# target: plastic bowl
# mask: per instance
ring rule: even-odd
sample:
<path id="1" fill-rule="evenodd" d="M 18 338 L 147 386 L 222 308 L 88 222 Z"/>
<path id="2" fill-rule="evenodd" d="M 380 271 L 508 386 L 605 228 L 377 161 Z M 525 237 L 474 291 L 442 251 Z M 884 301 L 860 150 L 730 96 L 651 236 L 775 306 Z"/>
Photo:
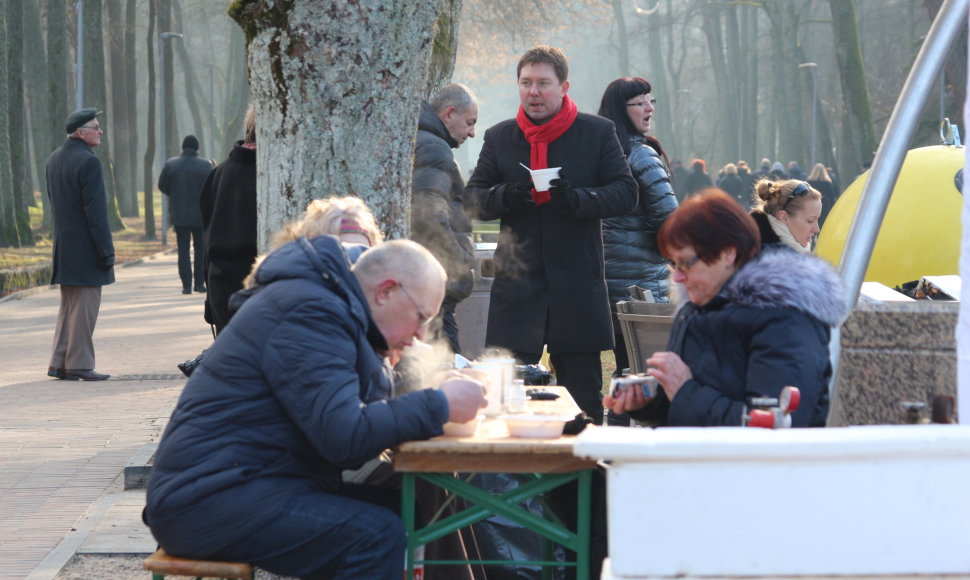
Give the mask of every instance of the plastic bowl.
<path id="1" fill-rule="evenodd" d="M 566 423 L 574 418 L 558 415 L 531 414 L 523 414 L 519 415 L 504 415 L 499 417 L 505 422 L 510 436 L 521 438 L 555 438 L 561 436 Z"/>
<path id="2" fill-rule="evenodd" d="M 443 427 L 444 431 L 444 435 L 458 437 L 469 437 L 474 435 L 485 417 L 484 415 L 479 415 L 474 419 L 465 423 L 446 422 Z"/>

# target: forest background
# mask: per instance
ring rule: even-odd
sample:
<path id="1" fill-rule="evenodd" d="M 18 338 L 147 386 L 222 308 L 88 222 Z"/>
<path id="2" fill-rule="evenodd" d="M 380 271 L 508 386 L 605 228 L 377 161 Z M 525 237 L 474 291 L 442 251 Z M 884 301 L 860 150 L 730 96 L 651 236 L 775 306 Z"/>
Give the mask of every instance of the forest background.
<path id="1" fill-rule="evenodd" d="M 433 69 L 416 98 L 453 79 L 471 86 L 480 99 L 479 135 L 455 152 L 464 171 L 473 169 L 485 128 L 516 114 L 515 64 L 525 48 L 541 43 L 562 47 L 570 59 L 570 93 L 582 111 L 595 113 L 605 86 L 619 76 L 646 76 L 658 101 L 653 130 L 672 160 L 705 159 L 712 171 L 743 158 L 756 169 L 761 157 L 784 163 L 794 160 L 807 170 L 816 160 L 834 169 L 845 188 L 872 158 L 902 86 L 942 0 L 421 0 L 410 3 L 436 16 Z M 217 0 L 0 0 L 0 268 L 17 268 L 50 259 L 50 219 L 43 176 L 46 156 L 64 141 L 64 117 L 78 106 L 98 106 L 106 133 L 102 146 L 95 149 L 105 168 L 110 216 L 121 261 L 165 248 L 175 240 L 163 230 L 156 180 L 164 159 L 178 154 L 182 136 L 194 133 L 202 142 L 201 154 L 221 162 L 242 133 L 242 118 L 252 96 L 246 47 L 256 32 L 239 27 L 239 11 L 265 2 Z M 966 30 L 933 89 L 912 147 L 938 143 L 942 117 L 960 125 L 966 82 Z M 344 163 L 372 167 L 388 150 L 410 151 L 414 133 L 363 126 Z M 406 214 L 385 209 L 407 206 L 409 176 L 381 185 L 394 191 L 353 191 L 370 202 L 392 238 L 407 235 Z M 416 100 L 397 97 L 389 89 L 387 99 L 369 99 L 409 127 L 416 127 Z M 347 27 L 347 15 L 332 16 L 351 2 L 320 2 L 320 29 Z M 261 216 L 261 227 L 270 231 L 287 215 Z M 300 192 L 294 208 L 326 192 Z M 343 74 L 369 73 L 366 63 Z"/>

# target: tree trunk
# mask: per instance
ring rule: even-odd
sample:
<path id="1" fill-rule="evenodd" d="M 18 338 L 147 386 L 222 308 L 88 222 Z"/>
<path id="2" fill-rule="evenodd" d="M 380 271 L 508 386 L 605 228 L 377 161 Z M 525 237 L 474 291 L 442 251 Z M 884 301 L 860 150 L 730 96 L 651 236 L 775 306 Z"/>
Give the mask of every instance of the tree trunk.
<path id="1" fill-rule="evenodd" d="M 617 32 L 617 47 L 620 75 L 624 77 L 632 75 L 630 63 L 629 50 L 629 40 L 627 30 L 626 20 L 624 12 L 624 2 L 621 0 L 610 0 Z"/>
<path id="2" fill-rule="evenodd" d="M 41 230 L 49 231 L 50 221 L 46 182 L 46 159 L 54 148 L 50 139 L 49 92 L 48 64 L 44 44 L 32 43 L 29 50 L 24 50 L 27 97 L 32 147 L 32 163 L 38 179 L 36 189 L 40 191 L 40 197 L 43 216 Z M 32 0 L 24 13 L 24 33 L 26 38 L 37 39 L 43 38 L 40 20 L 40 6 L 38 0 Z"/>
<path id="3" fill-rule="evenodd" d="M 84 92 L 85 106 L 93 106 L 101 110 L 107 109 L 106 74 L 103 40 L 104 39 L 102 21 L 103 12 L 101 0 L 85 0 L 83 16 L 84 20 Z M 111 146 L 114 129 L 111 123 L 103 119 L 105 131 L 100 147 L 94 147 L 94 153 L 101 162 L 104 170 L 107 199 L 108 222 L 112 231 L 122 231 L 125 227 L 120 215 L 114 185 L 114 165 L 111 154 Z"/>
<path id="4" fill-rule="evenodd" d="M 226 65 L 229 89 L 224 107 L 226 122 L 219 132 L 213 131 L 214 135 L 219 135 L 220 139 L 219 151 L 220 155 L 219 159 L 224 159 L 232 149 L 234 142 L 242 138 L 245 116 L 250 100 L 250 90 L 248 80 L 248 67 L 246 59 L 245 37 L 240 29 L 233 27 L 230 34 L 230 48 Z M 210 119 L 214 120 L 215 115 L 209 115 Z"/>
<path id="5" fill-rule="evenodd" d="M 51 150 L 55 149 L 63 143 L 66 137 L 64 122 L 68 114 L 67 89 L 67 69 L 68 55 L 65 34 L 47 34 L 47 57 L 49 93 L 47 124 L 42 126 L 48 131 L 50 142 Z M 47 30 L 65 30 L 67 25 L 65 4 L 64 0 L 47 0 Z M 46 212 L 45 217 L 45 225 L 49 231 L 53 231 L 50 212 Z M 46 170 L 44 179 L 46 184 Z"/>
<path id="6" fill-rule="evenodd" d="M 708 119 L 715 127 L 715 136 L 711 155 L 715 157 L 729 156 L 736 146 L 736 139 L 732 139 L 738 128 L 732 123 L 737 120 L 736 93 L 735 78 L 728 78 L 728 64 L 725 58 L 724 39 L 722 33 L 723 28 L 721 16 L 722 11 L 720 6 L 714 4 L 709 0 L 705 0 L 700 3 L 704 30 L 710 58 L 710 65 L 714 74 L 715 86 L 722 88 L 718 92 L 720 96 L 716 101 L 716 113 L 713 119 Z M 714 167 L 710 167 L 711 173 L 714 174 Z"/>
<path id="7" fill-rule="evenodd" d="M 758 154 L 758 130 L 759 126 L 758 101 L 759 86 L 757 41 L 758 37 L 758 12 L 755 6 L 742 6 L 740 16 L 741 26 L 740 43 L 741 64 L 740 73 L 741 85 L 740 90 L 741 100 L 739 108 L 743 119 L 740 158 L 747 160 L 753 171 L 757 169 L 760 158 Z"/>
<path id="8" fill-rule="evenodd" d="M 192 58 L 183 41 L 176 41 L 175 50 L 179 58 L 179 68 L 183 76 L 186 99 L 192 119 L 192 124 L 189 130 L 182 132 L 186 134 L 193 134 L 197 137 L 204 148 L 211 148 L 211 144 L 206 138 L 201 114 L 196 95 L 200 93 L 199 86 Z M 182 18 L 181 2 L 177 1 L 173 4 L 175 29 L 180 31 L 184 29 Z M 180 145 L 180 139 L 185 135 L 179 134 L 174 137 L 176 146 Z"/>
<path id="9" fill-rule="evenodd" d="M 127 161 L 129 169 L 127 189 L 133 193 L 137 206 L 138 198 L 137 174 L 138 168 L 138 116 L 138 86 L 136 73 L 137 69 L 136 32 L 136 0 L 127 0 L 125 11 L 125 52 L 127 59 L 125 70 L 125 87 L 124 104 L 128 121 L 129 132 L 126 137 L 128 141 L 128 148 L 123 154 L 127 155 Z"/>
<path id="10" fill-rule="evenodd" d="M 862 55 L 858 38 L 854 0 L 830 0 L 830 5 L 836 49 L 836 56 L 843 95 L 843 125 L 842 146 L 840 150 L 840 170 L 845 177 L 861 172 L 863 164 L 872 160 L 878 144 L 878 139 L 875 132 L 863 67 Z"/>
<path id="11" fill-rule="evenodd" d="M 134 131 L 128 116 L 127 97 L 128 93 L 127 80 L 127 56 L 125 52 L 125 21 L 122 14 L 121 0 L 106 0 L 108 19 L 110 55 L 111 115 L 112 150 L 111 157 L 115 162 L 112 174 L 113 180 L 113 189 L 116 193 L 120 214 L 127 217 L 138 217 L 137 191 L 131 187 L 131 172 L 135 170 L 130 164 L 128 152 L 131 147 L 130 138 Z"/>
<path id="12" fill-rule="evenodd" d="M 146 56 L 148 105 L 145 113 L 147 123 L 145 152 L 143 159 L 143 187 L 145 234 L 145 239 L 156 240 L 156 229 L 154 209 L 154 196 L 153 162 L 156 151 L 155 147 L 156 85 L 156 78 L 154 48 L 156 15 L 155 10 L 155 0 L 148 0 L 149 12 L 146 40 Z"/>
<path id="13" fill-rule="evenodd" d="M 802 128 L 801 120 L 805 101 L 801 97 L 799 74 L 797 51 L 799 27 L 795 4 L 787 0 L 768 0 L 763 5 L 772 24 L 771 35 L 773 51 L 772 58 L 772 69 L 775 89 L 773 103 L 775 127 L 777 127 L 777 160 L 784 164 L 791 160 L 799 160 L 800 165 L 805 165 L 806 140 Z"/>
<path id="14" fill-rule="evenodd" d="M 22 2 L 8 2 L 5 8 L 7 12 L 6 30 L 7 34 L 7 77 L 8 91 L 7 104 L 8 122 L 0 126 L 7 126 L 9 131 L 9 142 L 13 192 L 13 214 L 14 222 L 10 237 L 15 239 L 16 246 L 33 245 L 28 207 L 33 204 L 33 188 L 30 173 L 30 159 L 28 153 L 28 139 L 25 116 L 24 80 L 23 7 Z"/>
<path id="15" fill-rule="evenodd" d="M 354 194 L 367 201 L 389 239 L 409 237 L 410 189 L 415 129 L 421 97 L 426 89 L 435 23 L 444 0 L 385 3 L 379 0 L 278 2 L 274 4 L 238 0 L 230 7 L 230 13 L 247 34 L 252 90 L 257 112 L 257 143 L 273 143 L 257 147 L 258 178 L 259 248 L 266 249 L 270 234 L 286 222 L 299 216 L 313 197 Z"/>
<path id="16" fill-rule="evenodd" d="M 442 5 L 434 24 L 434 39 L 425 97 L 429 97 L 450 81 L 453 73 L 458 46 L 459 25 L 462 8 L 462 0 L 443 0 Z"/>
<path id="17" fill-rule="evenodd" d="M 0 106 L 0 247 L 18 247 L 17 223 L 15 212 L 15 196 L 12 177 L 11 150 L 8 129 L 8 106 Z M 10 56 L 12 52 L 8 44 L 7 25 L 8 11 L 7 6 L 0 4 L 0 60 L 0 103 L 5 104 L 9 102 L 10 85 L 8 81 L 8 75 Z"/>

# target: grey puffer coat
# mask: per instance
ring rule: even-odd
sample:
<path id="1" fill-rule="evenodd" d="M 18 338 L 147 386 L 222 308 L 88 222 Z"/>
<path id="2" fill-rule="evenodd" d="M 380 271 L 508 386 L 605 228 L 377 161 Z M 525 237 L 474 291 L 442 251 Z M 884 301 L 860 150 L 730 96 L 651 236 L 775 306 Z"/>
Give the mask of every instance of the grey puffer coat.
<path id="1" fill-rule="evenodd" d="M 677 313 L 666 350 L 678 353 L 693 375 L 669 401 L 662 389 L 643 409 L 629 413 L 636 419 L 655 425 L 686 426 L 741 426 L 743 408 L 750 397 L 777 397 L 784 386 L 798 386 L 802 402 L 792 418 L 794 427 L 824 426 L 829 408 L 828 385 L 832 373 L 828 346 L 832 328 L 841 323 L 845 315 L 843 283 L 831 266 L 818 257 L 799 253 L 784 245 L 776 244 L 764 248 L 759 257 L 745 265 L 728 281 L 717 296 L 704 306 L 686 302 Z"/>
<path id="2" fill-rule="evenodd" d="M 678 206 L 665 163 L 656 150 L 648 144 L 644 137 L 636 135 L 630 138 L 630 152 L 627 158 L 633 177 L 637 180 L 639 197 L 637 207 L 629 214 L 602 220 L 605 263 L 605 274 L 615 323 L 616 302 L 629 299 L 627 288 L 632 285 L 637 285 L 652 292 L 656 301 L 667 301 L 669 272 L 657 247 L 657 233 L 666 219 Z M 619 326 L 614 324 L 615 332 L 619 334 Z"/>

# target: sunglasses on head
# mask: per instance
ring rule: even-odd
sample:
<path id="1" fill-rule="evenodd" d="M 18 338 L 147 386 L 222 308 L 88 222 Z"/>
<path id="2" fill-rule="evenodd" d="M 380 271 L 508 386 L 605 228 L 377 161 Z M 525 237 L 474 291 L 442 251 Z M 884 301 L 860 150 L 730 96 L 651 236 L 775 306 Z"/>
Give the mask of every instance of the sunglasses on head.
<path id="1" fill-rule="evenodd" d="M 802 196 L 807 194 L 810 190 L 810 186 L 806 182 L 802 182 L 795 187 L 789 195 L 786 201 L 783 205 L 781 209 L 785 210 L 791 201 L 796 197 Z"/>

